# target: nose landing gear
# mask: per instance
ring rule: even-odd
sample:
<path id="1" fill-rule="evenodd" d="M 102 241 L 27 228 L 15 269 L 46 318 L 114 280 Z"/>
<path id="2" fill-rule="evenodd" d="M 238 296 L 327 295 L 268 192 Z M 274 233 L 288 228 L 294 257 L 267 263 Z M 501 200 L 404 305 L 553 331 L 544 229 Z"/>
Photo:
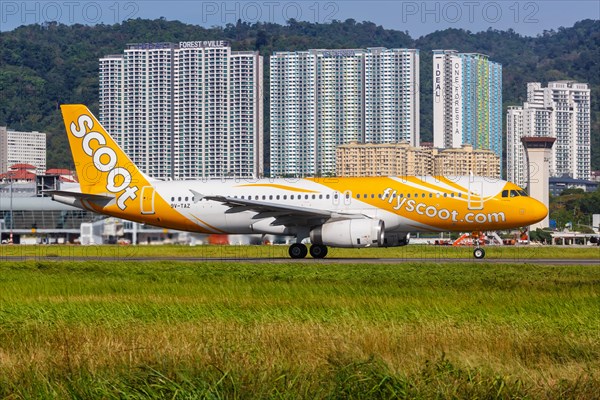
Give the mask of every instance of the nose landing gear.
<path id="1" fill-rule="evenodd" d="M 482 248 L 478 247 L 474 249 L 473 254 L 476 259 L 483 259 L 485 256 L 485 250 Z"/>
<path id="2" fill-rule="evenodd" d="M 475 246 L 475 248 L 473 252 L 474 257 L 477 259 L 483 259 L 485 256 L 485 251 L 484 249 L 480 247 L 480 234 L 473 233 L 473 242 Z"/>

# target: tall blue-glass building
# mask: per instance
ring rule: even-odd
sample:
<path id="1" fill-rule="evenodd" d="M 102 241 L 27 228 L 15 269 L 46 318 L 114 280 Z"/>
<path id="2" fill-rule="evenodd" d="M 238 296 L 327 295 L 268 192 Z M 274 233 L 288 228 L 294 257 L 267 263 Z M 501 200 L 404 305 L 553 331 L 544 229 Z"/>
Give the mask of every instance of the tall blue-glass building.
<path id="1" fill-rule="evenodd" d="M 487 55 L 476 53 L 459 53 L 455 50 L 433 50 L 433 72 L 434 146 L 441 148 L 457 148 L 464 144 L 470 144 L 477 149 L 490 149 L 502 159 L 502 65 L 489 60 Z"/>

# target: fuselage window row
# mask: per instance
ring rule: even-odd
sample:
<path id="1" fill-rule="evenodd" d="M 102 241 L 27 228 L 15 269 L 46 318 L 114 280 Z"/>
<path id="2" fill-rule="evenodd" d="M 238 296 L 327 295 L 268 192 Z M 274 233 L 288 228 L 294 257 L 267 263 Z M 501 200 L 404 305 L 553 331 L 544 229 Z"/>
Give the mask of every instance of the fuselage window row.
<path id="1" fill-rule="evenodd" d="M 417 198 L 427 198 L 425 197 L 433 198 L 435 194 L 418 193 L 407 193 L 406 195 L 403 193 L 392 193 L 390 197 L 393 199 L 397 197 L 401 198 L 405 197 L 410 198 L 412 197 Z M 255 195 L 253 200 L 288 200 L 288 195 Z M 501 196 L 505 198 L 509 197 L 526 196 L 528 195 L 522 190 L 518 191 L 514 190 L 504 190 Z M 321 194 L 317 195 L 313 194 L 314 195 L 304 195 L 304 199 L 307 200 L 311 199 L 316 200 L 317 198 L 320 200 L 325 199 L 330 200 L 332 197 L 329 193 L 325 195 Z M 356 199 L 369 199 L 382 198 L 382 194 L 372 194 L 356 194 Z M 171 202 L 191 201 L 196 202 L 196 197 L 183 197 L 171 197 Z M 289 195 L 289 200 L 302 200 L 302 195 Z M 450 197 L 462 197 L 462 193 L 450 193 Z M 247 197 L 234 195 L 233 197 L 237 199 L 238 197 L 243 200 Z M 334 200 L 338 200 L 339 196 L 336 192 L 333 196 Z M 350 193 L 346 193 L 344 198 L 349 199 L 351 198 Z M 438 198 L 442 196 L 442 193 L 436 193 L 434 197 Z M 250 195 L 246 199 L 252 200 L 254 196 Z M 448 193 L 444 193 L 443 192 L 443 197 L 448 197 Z M 202 201 L 204 199 L 198 199 L 198 201 Z"/>

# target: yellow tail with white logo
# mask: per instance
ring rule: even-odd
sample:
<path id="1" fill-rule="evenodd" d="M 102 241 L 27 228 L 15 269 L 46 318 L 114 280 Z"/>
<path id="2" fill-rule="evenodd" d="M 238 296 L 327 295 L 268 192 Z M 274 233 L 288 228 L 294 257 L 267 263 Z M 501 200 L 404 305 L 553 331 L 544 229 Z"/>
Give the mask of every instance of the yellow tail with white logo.
<path id="1" fill-rule="evenodd" d="M 85 105 L 62 105 L 61 108 L 76 169 L 82 193 L 103 195 L 115 198 L 115 205 L 121 210 L 134 206 L 139 195 L 140 187 L 150 186 L 148 181 L 100 124 Z"/>
<path id="2" fill-rule="evenodd" d="M 157 193 L 149 178 L 144 175 L 116 143 L 86 106 L 82 105 L 62 105 L 61 108 L 80 186 L 81 193 L 78 197 L 84 207 L 94 211 L 135 221 L 159 225 L 165 219 L 169 220 L 168 226 L 177 229 L 189 229 L 195 225 L 171 208 L 167 202 Z"/>

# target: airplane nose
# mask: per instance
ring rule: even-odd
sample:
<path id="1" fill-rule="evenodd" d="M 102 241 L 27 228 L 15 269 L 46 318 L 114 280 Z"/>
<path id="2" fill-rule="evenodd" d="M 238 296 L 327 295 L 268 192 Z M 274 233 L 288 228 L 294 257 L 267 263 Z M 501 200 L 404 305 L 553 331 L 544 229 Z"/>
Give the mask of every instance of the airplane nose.
<path id="1" fill-rule="evenodd" d="M 548 214 L 548 208 L 542 203 L 536 199 L 530 198 L 531 205 L 528 209 L 528 213 L 531 219 L 530 224 L 536 223 L 544 219 Z"/>

